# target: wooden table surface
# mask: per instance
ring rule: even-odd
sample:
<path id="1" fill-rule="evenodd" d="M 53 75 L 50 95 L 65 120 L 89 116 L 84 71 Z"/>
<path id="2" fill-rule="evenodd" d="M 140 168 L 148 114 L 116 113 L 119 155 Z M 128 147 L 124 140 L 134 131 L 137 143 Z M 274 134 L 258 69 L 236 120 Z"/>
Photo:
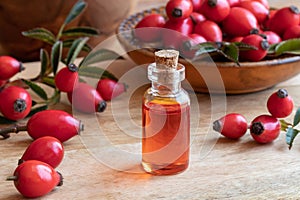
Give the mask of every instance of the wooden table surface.
<path id="1" fill-rule="evenodd" d="M 253 141 L 248 132 L 242 139 L 235 141 L 225 139 L 211 129 L 212 122 L 225 113 L 235 112 L 243 114 L 249 122 L 255 117 L 261 114 L 267 113 L 266 102 L 269 95 L 280 88 L 286 88 L 294 99 L 296 107 L 300 105 L 300 75 L 279 84 L 272 88 L 259 92 L 249 94 L 228 96 L 190 93 L 192 100 L 192 118 L 191 123 L 192 137 L 190 166 L 185 172 L 171 176 L 154 176 L 144 173 L 140 166 L 141 142 L 141 98 L 146 86 L 140 87 L 146 83 L 146 71 L 142 68 L 133 68 L 134 63 L 128 59 L 117 64 L 124 70 L 110 69 L 130 85 L 127 92 L 113 101 L 108 103 L 107 110 L 103 113 L 95 115 L 86 115 L 74 112 L 64 95 L 61 102 L 51 108 L 56 109 L 61 109 L 71 112 L 85 124 L 85 129 L 82 134 L 64 143 L 65 151 L 65 156 L 63 161 L 57 169 L 64 175 L 64 185 L 40 199 L 143 199 L 147 200 L 158 199 L 287 199 L 300 199 L 300 138 L 296 138 L 293 148 L 289 151 L 285 141 L 285 133 L 281 134 L 279 138 L 271 144 L 261 145 Z M 6 177 L 12 174 L 20 157 L 26 148 L 32 141 L 25 131 L 6 140 L 0 140 L 0 150 L 1 154 L 0 167 L 0 199 L 22 199 L 21 195 L 17 192 L 12 182 L 5 181 Z M 165 3 L 166 0 L 141 0 L 133 12 Z M 23 77 L 31 77 L 38 72 L 38 63 L 25 63 L 27 69 L 18 76 Z M 277 7 L 283 5 L 282 0 L 270 2 Z M 283 2 L 287 5 L 300 3 L 296 0 Z M 286 120 L 292 120 L 291 116 Z"/>

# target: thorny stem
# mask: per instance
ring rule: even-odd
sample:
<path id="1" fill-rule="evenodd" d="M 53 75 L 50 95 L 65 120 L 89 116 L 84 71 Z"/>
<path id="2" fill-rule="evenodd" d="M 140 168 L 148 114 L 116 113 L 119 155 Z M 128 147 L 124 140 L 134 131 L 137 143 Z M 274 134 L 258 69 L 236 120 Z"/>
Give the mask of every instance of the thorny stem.
<path id="1" fill-rule="evenodd" d="M 20 131 L 26 131 L 27 129 L 27 125 L 19 125 L 15 124 L 13 125 L 8 127 L 2 128 L 0 130 L 0 135 L 4 138 L 2 139 L 6 139 L 10 137 L 10 133 L 18 133 Z"/>

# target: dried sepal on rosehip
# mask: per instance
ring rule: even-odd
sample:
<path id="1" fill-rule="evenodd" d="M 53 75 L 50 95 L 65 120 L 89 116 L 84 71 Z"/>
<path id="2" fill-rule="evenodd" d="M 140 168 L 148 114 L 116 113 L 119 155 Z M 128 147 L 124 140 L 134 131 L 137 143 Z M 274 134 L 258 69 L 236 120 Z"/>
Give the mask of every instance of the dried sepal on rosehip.
<path id="1" fill-rule="evenodd" d="M 247 122 L 244 116 L 240 114 L 236 113 L 230 113 L 213 122 L 213 129 L 218 132 L 222 134 L 224 136 L 231 139 L 237 139 L 241 137 L 247 132 L 248 126 Z"/>

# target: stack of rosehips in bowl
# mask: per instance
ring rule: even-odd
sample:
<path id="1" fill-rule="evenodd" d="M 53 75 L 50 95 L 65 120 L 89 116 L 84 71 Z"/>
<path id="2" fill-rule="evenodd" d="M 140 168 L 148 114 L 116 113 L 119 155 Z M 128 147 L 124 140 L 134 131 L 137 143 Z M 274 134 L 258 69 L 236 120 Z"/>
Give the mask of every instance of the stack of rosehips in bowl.
<path id="1" fill-rule="evenodd" d="M 246 61 L 260 61 L 266 57 L 271 44 L 277 44 L 284 40 L 300 37 L 300 17 L 298 8 L 293 6 L 276 9 L 271 9 L 267 0 L 169 0 L 165 7 L 166 16 L 156 13 L 148 14 L 136 24 L 134 34 L 139 41 L 146 43 L 153 43 L 157 42 L 162 44 L 162 48 L 173 48 L 179 50 L 182 56 L 188 58 L 193 58 L 195 55 L 195 50 L 190 47 L 207 42 L 238 42 L 249 45 L 255 49 L 244 50 L 239 52 L 239 60 Z"/>
<path id="2" fill-rule="evenodd" d="M 102 112 L 106 109 L 106 101 L 109 101 L 118 96 L 122 94 L 126 89 L 125 84 L 118 82 L 115 80 L 107 78 L 101 79 L 98 82 L 96 87 L 94 87 L 89 84 L 85 82 L 79 82 L 79 71 L 78 73 L 79 68 L 74 64 L 70 64 L 63 68 L 56 74 L 55 79 L 55 83 L 57 88 L 61 91 L 67 93 L 68 101 L 73 105 L 76 110 L 87 113 Z"/>
<path id="3" fill-rule="evenodd" d="M 279 89 L 279 90 L 270 95 L 267 101 L 267 107 L 270 114 L 263 114 L 258 116 L 253 119 L 249 125 L 248 125 L 247 121 L 244 116 L 238 113 L 230 113 L 213 122 L 213 129 L 221 134 L 226 137 L 232 139 L 238 139 L 245 135 L 248 129 L 250 130 L 250 133 L 253 139 L 259 143 L 269 143 L 275 140 L 279 136 L 281 129 L 281 124 L 278 118 L 284 118 L 289 116 L 292 112 L 294 107 L 294 103 L 292 98 L 285 89 Z"/>

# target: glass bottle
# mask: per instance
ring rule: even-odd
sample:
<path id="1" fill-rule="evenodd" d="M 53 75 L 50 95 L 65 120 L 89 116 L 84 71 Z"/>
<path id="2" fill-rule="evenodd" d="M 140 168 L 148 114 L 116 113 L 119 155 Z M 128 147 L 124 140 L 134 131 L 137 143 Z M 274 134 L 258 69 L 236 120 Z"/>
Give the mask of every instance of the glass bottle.
<path id="1" fill-rule="evenodd" d="M 142 113 L 142 125 L 143 129 L 142 146 L 142 166 L 146 172 L 157 175 L 169 175 L 178 173 L 186 169 L 189 163 L 190 139 L 190 99 L 186 91 L 181 88 L 181 83 L 185 78 L 185 68 L 182 64 L 178 64 L 178 52 L 174 50 L 162 50 L 155 53 L 156 62 L 149 65 L 148 68 L 148 77 L 152 84 L 150 88 L 145 93 L 143 98 Z"/>

